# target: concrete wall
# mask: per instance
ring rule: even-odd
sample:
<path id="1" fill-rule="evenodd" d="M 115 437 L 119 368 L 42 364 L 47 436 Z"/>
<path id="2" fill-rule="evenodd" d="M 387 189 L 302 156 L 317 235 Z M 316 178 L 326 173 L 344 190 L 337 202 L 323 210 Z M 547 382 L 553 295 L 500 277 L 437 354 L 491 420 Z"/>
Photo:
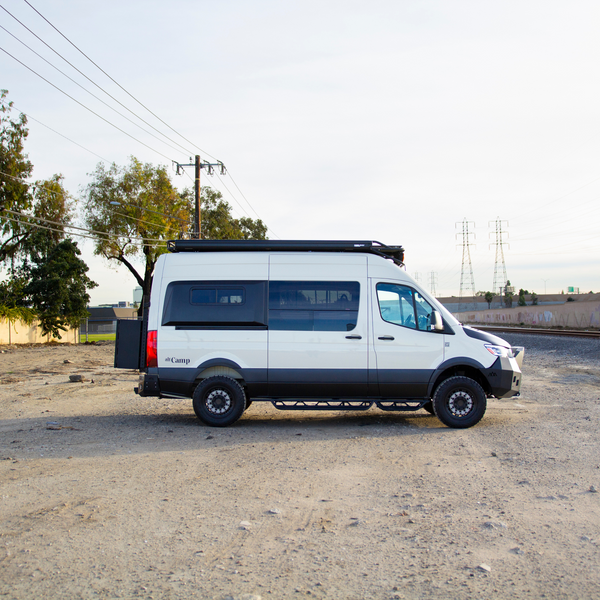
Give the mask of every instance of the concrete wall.
<path id="1" fill-rule="evenodd" d="M 436 297 L 451 313 L 464 312 L 468 312 L 488 310 L 488 306 L 483 297 L 469 297 L 463 298 L 462 303 L 458 297 L 453 296 L 451 297 Z M 600 294 L 588 293 L 586 294 L 544 294 L 538 295 L 538 306 L 552 304 L 565 304 L 569 298 L 578 302 L 600 301 Z M 497 309 L 505 307 L 500 296 L 495 296 L 491 306 L 492 309 Z M 513 307 L 517 306 L 518 300 L 518 294 L 513 295 Z M 532 304 L 531 295 L 526 295 L 525 298 L 528 306 Z"/>
<path id="2" fill-rule="evenodd" d="M 72 329 L 65 332 L 61 333 L 62 338 L 60 340 L 42 335 L 41 330 L 38 325 L 38 321 L 34 321 L 33 325 L 28 325 L 17 320 L 13 325 L 7 319 L 0 319 L 0 345 L 13 344 L 44 343 L 52 340 L 61 343 L 78 343 L 79 339 L 79 329 Z"/>
<path id="3" fill-rule="evenodd" d="M 463 312 L 453 314 L 460 322 L 493 325 L 535 326 L 547 328 L 560 327 L 579 328 L 583 329 L 592 328 L 600 328 L 600 300 L 584 302 L 577 301 L 565 303 L 561 305 L 531 306 Z"/>

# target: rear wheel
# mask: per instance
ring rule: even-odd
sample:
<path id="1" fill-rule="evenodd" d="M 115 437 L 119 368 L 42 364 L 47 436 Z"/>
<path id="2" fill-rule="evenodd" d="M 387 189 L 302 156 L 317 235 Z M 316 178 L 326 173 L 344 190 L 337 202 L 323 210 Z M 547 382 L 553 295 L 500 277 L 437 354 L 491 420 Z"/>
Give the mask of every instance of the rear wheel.
<path id="1" fill-rule="evenodd" d="M 196 414 L 204 423 L 210 426 L 227 426 L 232 424 L 240 418 L 246 407 L 246 398 L 244 390 L 236 380 L 225 376 L 215 376 L 203 380 L 196 388 L 193 395 L 193 407 Z"/>
<path id="2" fill-rule="evenodd" d="M 473 426 L 481 420 L 486 410 L 486 396 L 482 387 L 471 378 L 462 376 L 454 376 L 443 381 L 436 390 L 433 397 L 433 407 L 436 415 L 442 423 L 453 428 L 467 428 Z"/>

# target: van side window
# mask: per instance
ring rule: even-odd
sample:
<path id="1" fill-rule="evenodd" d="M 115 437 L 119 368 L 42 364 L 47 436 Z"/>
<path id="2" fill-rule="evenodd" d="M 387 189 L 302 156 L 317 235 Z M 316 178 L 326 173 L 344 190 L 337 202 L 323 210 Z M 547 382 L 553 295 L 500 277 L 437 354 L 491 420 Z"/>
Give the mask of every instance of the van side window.
<path id="1" fill-rule="evenodd" d="M 237 289 L 223 288 L 218 289 L 214 288 L 192 287 L 190 300 L 192 304 L 199 304 L 203 305 L 210 304 L 240 304 L 244 302 L 244 289 L 242 288 Z"/>
<path id="2" fill-rule="evenodd" d="M 434 309 L 418 292 L 407 286 L 383 283 L 378 283 L 377 288 L 377 294 L 380 312 L 382 319 L 393 324 L 418 330 L 431 331 L 431 316 Z"/>
<path id="3" fill-rule="evenodd" d="M 266 329 L 266 295 L 267 283 L 258 281 L 177 281 L 169 284 L 166 291 L 162 324 L 180 328 L 217 327 L 222 328 L 257 327 Z"/>
<path id="4" fill-rule="evenodd" d="M 271 281 L 269 285 L 269 329 L 276 330 L 319 331 L 350 331 L 356 327 L 359 306 L 360 286 L 359 282 L 317 282 L 295 281 Z"/>

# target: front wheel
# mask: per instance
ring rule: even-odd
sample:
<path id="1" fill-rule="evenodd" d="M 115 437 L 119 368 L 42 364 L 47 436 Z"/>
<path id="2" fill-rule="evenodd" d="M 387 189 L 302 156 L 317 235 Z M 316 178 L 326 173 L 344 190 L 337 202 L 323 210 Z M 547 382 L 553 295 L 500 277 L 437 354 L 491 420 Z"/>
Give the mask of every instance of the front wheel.
<path id="1" fill-rule="evenodd" d="M 196 388 L 193 395 L 193 407 L 197 417 L 207 425 L 221 427 L 231 425 L 241 417 L 246 407 L 246 398 L 244 390 L 236 380 L 225 376 L 215 376 L 203 380 Z"/>
<path id="2" fill-rule="evenodd" d="M 432 399 L 434 411 L 439 420 L 448 427 L 457 428 L 468 428 L 478 423 L 484 415 L 486 408 L 486 394 L 480 385 L 471 378 L 463 376 L 454 376 L 442 382 L 436 390 Z"/>

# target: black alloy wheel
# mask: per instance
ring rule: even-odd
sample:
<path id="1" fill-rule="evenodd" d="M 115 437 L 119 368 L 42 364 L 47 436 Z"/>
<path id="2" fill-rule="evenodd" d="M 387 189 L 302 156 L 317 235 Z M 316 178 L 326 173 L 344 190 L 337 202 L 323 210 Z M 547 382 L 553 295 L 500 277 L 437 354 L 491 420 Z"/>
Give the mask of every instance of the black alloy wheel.
<path id="1" fill-rule="evenodd" d="M 455 376 L 447 379 L 440 384 L 434 394 L 432 402 L 434 411 L 439 420 L 447 426 L 454 428 L 467 428 L 476 424 L 481 420 L 485 413 L 487 401 L 485 392 L 481 386 L 471 378 L 463 376 Z"/>
<path id="2" fill-rule="evenodd" d="M 196 388 L 193 395 L 193 407 L 196 414 L 201 421 L 210 426 L 224 427 L 235 423 L 242 415 L 246 407 L 246 395 L 240 384 L 234 379 L 224 376 L 215 376 L 203 380 Z"/>

